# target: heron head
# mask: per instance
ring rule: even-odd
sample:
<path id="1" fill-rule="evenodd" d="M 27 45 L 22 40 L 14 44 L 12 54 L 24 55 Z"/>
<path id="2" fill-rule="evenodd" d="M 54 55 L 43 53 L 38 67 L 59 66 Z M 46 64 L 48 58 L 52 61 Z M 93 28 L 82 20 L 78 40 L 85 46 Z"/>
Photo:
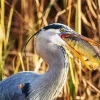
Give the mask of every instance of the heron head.
<path id="1" fill-rule="evenodd" d="M 61 45 L 60 46 L 66 42 L 61 38 L 68 33 L 73 34 L 75 33 L 71 28 L 63 24 L 57 23 L 52 23 L 54 24 L 49 24 L 49 25 L 43 28 L 39 31 L 37 35 L 36 42 L 37 44 L 39 42 L 43 44 L 44 42 L 44 44 L 47 43 L 52 43 L 57 45 Z"/>

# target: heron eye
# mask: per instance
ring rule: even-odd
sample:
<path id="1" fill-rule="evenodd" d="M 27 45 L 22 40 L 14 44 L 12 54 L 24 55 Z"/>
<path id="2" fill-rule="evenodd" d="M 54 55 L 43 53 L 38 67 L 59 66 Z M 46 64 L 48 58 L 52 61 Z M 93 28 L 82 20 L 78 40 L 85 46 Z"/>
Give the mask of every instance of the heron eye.
<path id="1" fill-rule="evenodd" d="M 60 32 L 64 32 L 65 31 L 64 28 L 60 28 Z"/>

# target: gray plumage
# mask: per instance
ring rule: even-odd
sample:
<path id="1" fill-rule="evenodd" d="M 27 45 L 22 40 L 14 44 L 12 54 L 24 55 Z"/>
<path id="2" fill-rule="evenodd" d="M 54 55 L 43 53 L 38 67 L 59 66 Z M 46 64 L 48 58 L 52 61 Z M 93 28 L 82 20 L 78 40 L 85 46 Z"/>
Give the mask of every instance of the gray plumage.
<path id="1" fill-rule="evenodd" d="M 69 64 L 68 63 L 68 58 L 66 54 L 64 49 L 61 44 L 65 43 L 64 42 L 60 37 L 60 34 L 62 34 L 68 31 L 69 33 L 69 30 L 72 34 L 73 30 L 72 30 L 68 27 L 62 24 L 55 23 L 53 24 L 48 25 L 50 26 L 45 27 L 39 31 L 37 32 L 36 39 L 35 47 L 36 47 L 37 54 L 41 56 L 47 64 L 48 64 L 49 68 L 47 72 L 43 74 L 37 74 L 30 71 L 26 72 L 20 72 L 14 75 L 13 75 L 6 79 L 0 82 L 0 100 L 54 100 L 55 98 L 61 91 L 67 78 L 68 68 Z M 20 84 L 24 84 L 25 85 L 21 88 L 18 88 L 19 83 Z M 65 32 L 60 32 L 60 28 L 64 28 Z"/>

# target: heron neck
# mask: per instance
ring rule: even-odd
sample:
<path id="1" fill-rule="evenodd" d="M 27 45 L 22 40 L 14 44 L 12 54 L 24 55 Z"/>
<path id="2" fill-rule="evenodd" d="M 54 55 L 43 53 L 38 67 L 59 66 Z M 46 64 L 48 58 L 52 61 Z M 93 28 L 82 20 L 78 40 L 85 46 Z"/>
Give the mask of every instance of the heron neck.
<path id="1" fill-rule="evenodd" d="M 58 50 L 60 51 L 54 54 L 55 55 L 53 59 L 53 55 L 51 59 L 53 60 L 50 60 L 48 72 L 46 73 L 50 73 L 53 72 L 55 73 L 58 72 L 56 73 L 60 72 L 60 73 L 68 69 L 68 56 L 67 56 L 65 51 L 63 47 L 59 47 L 60 50 Z"/>
<path id="2" fill-rule="evenodd" d="M 49 68 L 47 72 L 48 74 L 52 74 L 52 73 L 57 75 L 58 73 L 59 76 L 65 72 L 66 72 L 66 71 L 68 68 L 68 59 L 66 58 L 63 59 L 62 57 L 61 59 L 55 58 L 53 63 L 49 65 Z M 55 59 L 56 59 L 56 60 L 55 61 Z"/>
<path id="3" fill-rule="evenodd" d="M 45 79 L 46 79 L 51 89 L 50 92 L 52 96 L 52 97 L 56 97 L 59 93 L 60 91 L 61 93 L 61 90 L 63 87 L 65 83 L 67 78 L 68 68 L 68 58 L 65 53 L 66 52 L 61 52 L 63 51 L 59 52 L 61 54 L 59 58 L 58 55 L 55 59 L 54 57 L 54 62 L 53 60 L 52 64 L 49 65 L 49 68 L 45 75 Z"/>
<path id="4" fill-rule="evenodd" d="M 62 89 L 65 83 L 67 78 L 68 68 L 68 58 L 63 50 L 65 49 L 61 48 L 63 49 L 60 48 L 60 50 L 58 47 L 54 46 L 53 48 L 49 48 L 48 50 L 41 51 L 43 55 L 42 54 L 42 59 L 43 57 L 45 61 L 49 64 L 49 68 L 47 72 L 46 73 L 41 75 L 37 81 L 35 81 L 35 85 L 34 83 L 33 88 L 31 94 L 30 93 L 29 98 L 33 98 L 29 100 L 54 100 Z M 44 54 L 43 53 L 45 53 L 47 54 Z"/>

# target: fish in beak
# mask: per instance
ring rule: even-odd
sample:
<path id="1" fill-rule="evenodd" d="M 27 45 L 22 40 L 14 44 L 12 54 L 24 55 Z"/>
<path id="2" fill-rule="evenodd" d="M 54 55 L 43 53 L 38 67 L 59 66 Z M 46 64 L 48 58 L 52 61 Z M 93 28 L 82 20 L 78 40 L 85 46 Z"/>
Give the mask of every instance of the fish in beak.
<path id="1" fill-rule="evenodd" d="M 74 54 L 85 64 L 88 69 L 93 70 L 97 69 L 98 66 L 100 66 L 100 55 L 99 54 L 93 46 L 92 47 L 93 44 L 99 47 L 100 47 L 100 44 L 96 42 L 81 35 L 76 33 L 75 34 L 71 34 L 65 33 L 67 34 L 62 34 L 62 36 L 61 36 L 66 43 L 67 48 L 69 48 L 73 54 Z M 92 67 L 88 65 L 84 59 L 83 60 L 83 56 L 86 57 L 90 62 L 91 60 L 92 66 Z"/>

